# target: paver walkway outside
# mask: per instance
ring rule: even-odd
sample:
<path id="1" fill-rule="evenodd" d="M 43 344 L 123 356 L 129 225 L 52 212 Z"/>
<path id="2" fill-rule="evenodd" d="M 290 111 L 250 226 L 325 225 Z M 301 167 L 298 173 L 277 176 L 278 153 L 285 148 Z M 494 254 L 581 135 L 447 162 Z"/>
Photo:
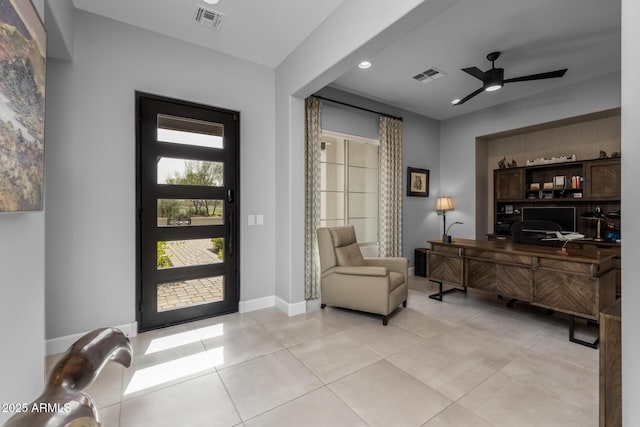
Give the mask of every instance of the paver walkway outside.
<path id="1" fill-rule="evenodd" d="M 160 312 L 223 300 L 224 296 L 223 292 L 224 286 L 222 275 L 217 277 L 205 278 L 173 282 L 160 285 L 157 292 L 157 305 Z M 211 239 L 200 239 L 196 240 L 171 241 L 167 242 L 166 252 L 173 267 L 190 266 L 217 263 L 223 262 L 214 252 Z"/>

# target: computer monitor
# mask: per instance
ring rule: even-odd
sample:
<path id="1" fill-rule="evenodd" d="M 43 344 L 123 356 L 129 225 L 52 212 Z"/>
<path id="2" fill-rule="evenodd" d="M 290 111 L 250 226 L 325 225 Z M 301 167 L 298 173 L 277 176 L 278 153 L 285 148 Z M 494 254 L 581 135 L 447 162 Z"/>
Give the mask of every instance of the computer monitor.
<path id="1" fill-rule="evenodd" d="M 576 232 L 576 211 L 575 207 L 522 207 L 522 218 L 523 224 L 526 228 L 526 222 L 534 220 L 541 221 L 549 221 L 559 224 L 563 232 Z M 550 231 L 548 230 L 534 230 L 523 228 L 526 231 Z"/>

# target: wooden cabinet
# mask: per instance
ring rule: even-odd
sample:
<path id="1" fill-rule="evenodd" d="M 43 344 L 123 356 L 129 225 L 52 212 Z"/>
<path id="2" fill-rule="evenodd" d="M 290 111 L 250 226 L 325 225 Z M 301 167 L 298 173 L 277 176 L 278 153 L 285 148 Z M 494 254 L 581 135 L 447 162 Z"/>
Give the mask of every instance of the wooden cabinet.
<path id="1" fill-rule="evenodd" d="M 494 171 L 495 200 L 514 200 L 523 198 L 524 191 L 524 176 L 522 168 L 512 168 L 508 169 L 498 169 Z"/>
<path id="2" fill-rule="evenodd" d="M 619 298 L 615 303 L 600 313 L 600 346 L 599 350 L 600 368 L 600 399 L 599 410 L 601 427 L 618 427 L 622 426 L 621 347 L 621 302 Z"/>
<path id="3" fill-rule="evenodd" d="M 597 222 L 582 218 L 598 208 L 607 216 L 607 220 L 601 223 L 602 237 L 606 238 L 608 232 L 619 235 L 621 226 L 619 217 L 620 205 L 621 167 L 620 158 L 591 160 L 540 165 L 494 170 L 494 233 L 500 235 L 510 235 L 510 224 L 521 219 L 522 207 L 549 207 L 572 206 L 576 211 L 576 231 L 595 238 Z M 545 189 L 545 183 L 551 184 L 552 188 Z"/>
<path id="4" fill-rule="evenodd" d="M 621 187 L 621 164 L 620 159 L 610 159 L 608 160 L 590 161 L 585 163 L 585 197 L 596 199 L 619 199 Z"/>

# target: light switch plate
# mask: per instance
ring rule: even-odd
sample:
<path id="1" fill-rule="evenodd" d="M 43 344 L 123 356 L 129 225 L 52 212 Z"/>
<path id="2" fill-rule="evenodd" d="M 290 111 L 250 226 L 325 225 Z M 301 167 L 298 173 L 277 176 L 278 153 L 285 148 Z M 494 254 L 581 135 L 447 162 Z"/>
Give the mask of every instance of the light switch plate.
<path id="1" fill-rule="evenodd" d="M 263 225 L 264 223 L 264 215 L 260 214 L 256 215 L 256 224 L 259 225 Z"/>
<path id="2" fill-rule="evenodd" d="M 248 225 L 255 225 L 255 215 L 251 214 L 249 214 L 248 217 Z"/>

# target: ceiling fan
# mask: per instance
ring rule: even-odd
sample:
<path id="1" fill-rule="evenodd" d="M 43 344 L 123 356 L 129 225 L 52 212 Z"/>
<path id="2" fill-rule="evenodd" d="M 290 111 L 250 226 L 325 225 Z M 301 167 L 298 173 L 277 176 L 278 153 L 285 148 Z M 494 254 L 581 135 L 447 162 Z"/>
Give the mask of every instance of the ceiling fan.
<path id="1" fill-rule="evenodd" d="M 484 91 L 495 91 L 501 89 L 505 83 L 509 83 L 545 79 L 562 77 L 568 69 L 564 69 L 507 79 L 504 79 L 504 68 L 495 68 L 494 62 L 500 57 L 500 52 L 492 52 L 487 55 L 487 59 L 492 62 L 492 68 L 484 72 L 476 67 L 464 68 L 461 70 L 482 81 L 483 85 L 482 87 L 461 99 L 452 100 L 452 105 L 460 105 L 464 103 L 475 96 Z"/>

